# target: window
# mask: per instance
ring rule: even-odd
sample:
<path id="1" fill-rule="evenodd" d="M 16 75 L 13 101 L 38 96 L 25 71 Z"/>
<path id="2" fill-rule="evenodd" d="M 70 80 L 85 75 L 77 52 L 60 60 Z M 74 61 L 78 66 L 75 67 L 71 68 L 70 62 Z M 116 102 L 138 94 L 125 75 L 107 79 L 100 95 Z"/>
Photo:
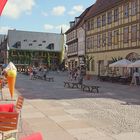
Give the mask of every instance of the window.
<path id="1" fill-rule="evenodd" d="M 29 43 L 29 46 L 32 46 L 32 43 Z"/>
<path id="2" fill-rule="evenodd" d="M 17 48 L 21 48 L 21 42 L 19 41 L 16 43 L 17 47 Z"/>
<path id="3" fill-rule="evenodd" d="M 92 19 L 91 22 L 91 29 L 94 29 L 94 19 Z"/>
<path id="4" fill-rule="evenodd" d="M 97 19 L 97 28 L 101 27 L 101 18 L 99 16 Z"/>
<path id="5" fill-rule="evenodd" d="M 13 51 L 13 53 L 12 51 L 13 55 L 17 55 L 17 51 Z"/>
<path id="6" fill-rule="evenodd" d="M 105 47 L 106 45 L 106 34 L 105 32 L 102 36 L 102 46 Z"/>
<path id="7" fill-rule="evenodd" d="M 119 41 L 119 30 L 115 30 L 114 33 L 114 45 L 117 45 Z"/>
<path id="8" fill-rule="evenodd" d="M 108 13 L 108 24 L 112 23 L 112 11 L 111 11 L 109 12 Z"/>
<path id="9" fill-rule="evenodd" d="M 41 42 L 46 43 L 45 39 L 44 41 Z"/>
<path id="10" fill-rule="evenodd" d="M 92 46 L 90 47 L 94 48 L 94 36 L 91 37 Z"/>
<path id="11" fill-rule="evenodd" d="M 137 41 L 137 25 L 133 25 L 135 26 L 132 26 L 131 31 L 131 38 L 132 42 Z"/>
<path id="12" fill-rule="evenodd" d="M 37 42 L 37 40 L 33 40 L 33 42 Z"/>
<path id="13" fill-rule="evenodd" d="M 90 21 L 87 21 L 86 24 L 86 29 L 87 31 L 90 30 Z"/>
<path id="14" fill-rule="evenodd" d="M 112 32 L 110 30 L 108 33 L 108 45 L 111 46 L 112 44 Z"/>
<path id="15" fill-rule="evenodd" d="M 106 15 L 105 13 L 102 17 L 102 26 L 105 26 L 106 24 Z"/>
<path id="16" fill-rule="evenodd" d="M 89 40 L 89 49 L 93 48 L 92 47 L 92 37 L 90 37 Z"/>
<path id="17" fill-rule="evenodd" d="M 97 35 L 97 47 L 99 48 L 101 44 L 101 35 Z"/>
<path id="18" fill-rule="evenodd" d="M 24 39 L 24 42 L 27 42 L 27 39 Z"/>
<path id="19" fill-rule="evenodd" d="M 129 3 L 128 3 L 124 5 L 124 18 L 128 18 L 129 14 Z"/>
<path id="20" fill-rule="evenodd" d="M 52 50 L 54 50 L 54 43 L 50 43 L 46 48 Z M 72 47 L 71 45 L 70 48 Z"/>
<path id="21" fill-rule="evenodd" d="M 123 32 L 124 31 L 123 35 L 124 43 L 128 43 L 129 39 L 129 27 L 128 27 L 124 28 Z"/>
<path id="22" fill-rule="evenodd" d="M 136 15 L 137 11 L 137 0 L 133 0 L 131 3 L 131 15 Z"/>
<path id="23" fill-rule="evenodd" d="M 43 56 L 46 56 L 46 52 L 43 52 Z"/>
<path id="24" fill-rule="evenodd" d="M 97 35 L 95 35 L 94 38 L 94 46 L 97 47 Z"/>
<path id="25" fill-rule="evenodd" d="M 42 46 L 42 44 L 37 45 L 40 46 Z"/>
<path id="26" fill-rule="evenodd" d="M 89 49 L 90 49 L 90 38 L 87 38 L 86 44 L 86 48 Z"/>
<path id="27" fill-rule="evenodd" d="M 43 55 L 42 54 L 42 52 L 39 52 L 39 56 Z"/>
<path id="28" fill-rule="evenodd" d="M 114 21 L 118 21 L 119 19 L 119 9 L 117 7 L 114 11 Z"/>

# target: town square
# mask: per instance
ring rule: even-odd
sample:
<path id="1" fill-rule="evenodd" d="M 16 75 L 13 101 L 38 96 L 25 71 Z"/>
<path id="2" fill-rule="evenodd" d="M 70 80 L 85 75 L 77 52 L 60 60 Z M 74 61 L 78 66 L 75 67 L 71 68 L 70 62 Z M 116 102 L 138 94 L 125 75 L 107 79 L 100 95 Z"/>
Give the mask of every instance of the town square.
<path id="1" fill-rule="evenodd" d="M 43 4 L 35 0 L 31 0 L 22 2 L 6 0 L 0 0 L 0 67 L 0 140 L 92 140 L 140 140 L 140 46 L 140 0 L 111 0 L 77 1 L 79 4 L 72 0 L 68 3 L 61 1 L 51 3 L 47 0 Z M 44 28 L 37 28 L 44 23 Z M 38 26 L 32 23 L 37 20 Z M 47 3 L 51 11 L 47 10 Z M 24 25 L 20 20 L 22 16 Z M 17 23 L 12 23 L 17 19 Z M 11 9 L 13 6 L 16 10 Z M 41 15 L 37 14 L 38 10 Z M 10 16 L 10 12 L 14 12 Z M 54 24 L 59 23 L 59 25 Z"/>

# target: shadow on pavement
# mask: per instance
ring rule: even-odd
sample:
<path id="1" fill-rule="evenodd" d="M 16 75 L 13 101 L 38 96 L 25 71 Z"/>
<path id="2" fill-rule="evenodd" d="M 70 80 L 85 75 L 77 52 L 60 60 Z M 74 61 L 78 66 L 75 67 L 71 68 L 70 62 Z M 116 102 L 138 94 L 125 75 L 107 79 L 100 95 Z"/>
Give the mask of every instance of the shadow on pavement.
<path id="1" fill-rule="evenodd" d="M 88 82 L 91 84 L 100 86 L 99 93 L 94 93 L 84 92 L 79 89 L 64 88 L 64 83 L 63 83 L 67 78 L 67 74 L 55 73 L 50 73 L 50 76 L 53 76 L 55 81 L 53 82 L 49 82 L 42 80 L 36 79 L 38 80 L 30 80 L 28 76 L 20 74 L 18 75 L 16 84 L 16 88 L 20 93 L 23 96 L 28 99 L 49 99 L 58 100 L 69 99 L 88 98 L 109 98 L 119 100 L 125 102 L 121 105 L 140 105 L 140 86 L 136 87 L 131 87 L 127 85 L 122 85 L 117 83 L 101 82 L 98 80 L 94 79 L 90 81 L 85 81 Z"/>

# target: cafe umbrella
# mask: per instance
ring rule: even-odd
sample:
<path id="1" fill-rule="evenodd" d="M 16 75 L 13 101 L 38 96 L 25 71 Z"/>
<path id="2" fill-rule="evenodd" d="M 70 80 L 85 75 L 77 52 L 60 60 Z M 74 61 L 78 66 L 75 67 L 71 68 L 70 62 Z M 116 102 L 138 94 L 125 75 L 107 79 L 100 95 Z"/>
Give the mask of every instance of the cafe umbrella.
<path id="1" fill-rule="evenodd" d="M 126 59 L 122 59 L 122 60 L 117 61 L 109 65 L 109 67 L 126 67 L 132 63 L 132 62 Z"/>
<path id="2" fill-rule="evenodd" d="M 139 60 L 135 61 L 135 62 L 130 64 L 130 65 L 127 66 L 129 67 L 140 68 L 140 60 Z"/>

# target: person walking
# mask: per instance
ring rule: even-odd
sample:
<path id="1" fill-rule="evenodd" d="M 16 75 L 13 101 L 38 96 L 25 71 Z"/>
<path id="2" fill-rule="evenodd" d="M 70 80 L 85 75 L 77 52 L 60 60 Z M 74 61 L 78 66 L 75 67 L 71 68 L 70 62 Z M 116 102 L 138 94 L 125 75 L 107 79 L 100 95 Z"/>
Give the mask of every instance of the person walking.
<path id="1" fill-rule="evenodd" d="M 140 73 L 139 75 L 137 68 L 133 74 L 132 78 L 131 83 L 130 85 L 134 85 L 134 86 L 138 85 L 140 76 Z"/>

